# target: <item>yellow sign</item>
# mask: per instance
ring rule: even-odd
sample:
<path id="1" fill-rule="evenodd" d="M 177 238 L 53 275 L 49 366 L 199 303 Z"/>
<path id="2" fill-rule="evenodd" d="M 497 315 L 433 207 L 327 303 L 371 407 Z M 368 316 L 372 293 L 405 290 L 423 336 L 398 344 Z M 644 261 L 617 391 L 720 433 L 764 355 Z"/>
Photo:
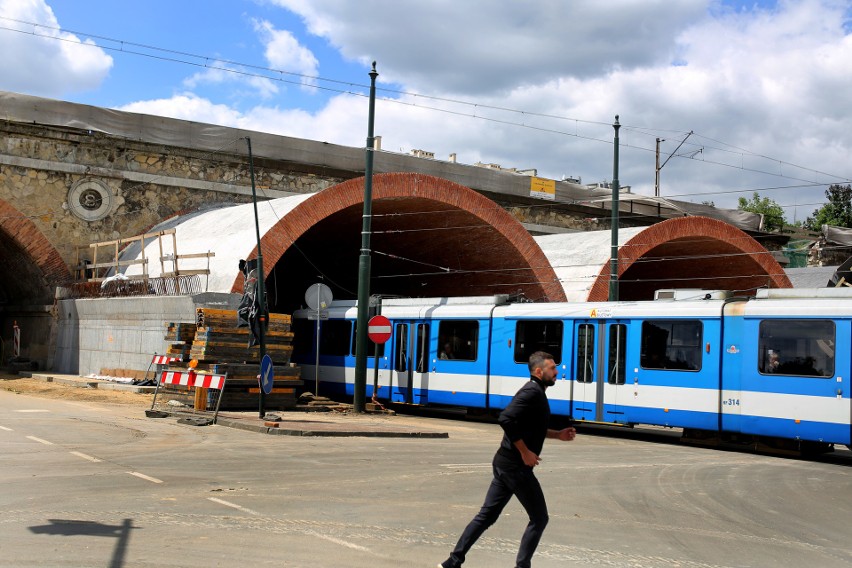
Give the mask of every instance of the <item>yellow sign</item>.
<path id="1" fill-rule="evenodd" d="M 530 187 L 530 196 L 543 199 L 555 200 L 555 180 L 545 179 L 544 178 L 532 177 Z"/>

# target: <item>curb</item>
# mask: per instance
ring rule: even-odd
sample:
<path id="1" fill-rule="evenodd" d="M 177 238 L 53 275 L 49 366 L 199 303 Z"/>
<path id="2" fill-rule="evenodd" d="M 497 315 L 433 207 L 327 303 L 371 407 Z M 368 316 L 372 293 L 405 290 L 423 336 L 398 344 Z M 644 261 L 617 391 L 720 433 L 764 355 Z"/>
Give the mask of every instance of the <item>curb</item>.
<path id="1" fill-rule="evenodd" d="M 89 379 L 85 377 L 76 377 L 38 373 L 20 373 L 22 378 L 30 378 L 46 382 L 50 382 L 78 388 L 85 388 L 120 391 L 138 393 L 153 393 L 156 387 L 154 386 L 142 386 L 120 383 L 110 382 L 94 379 Z"/>
<path id="2" fill-rule="evenodd" d="M 220 415 L 215 424 L 221 426 L 258 433 L 282 436 L 305 437 L 358 437 L 381 438 L 409 438 L 432 439 L 449 439 L 449 432 L 430 432 L 389 430 L 385 431 L 365 430 L 317 430 L 307 429 L 272 427 L 261 424 L 255 424 L 247 423 L 241 420 L 224 417 Z M 200 414 L 195 414 L 183 412 L 176 412 L 165 410 L 166 417 L 182 419 L 189 417 L 206 416 L 210 413 Z"/>

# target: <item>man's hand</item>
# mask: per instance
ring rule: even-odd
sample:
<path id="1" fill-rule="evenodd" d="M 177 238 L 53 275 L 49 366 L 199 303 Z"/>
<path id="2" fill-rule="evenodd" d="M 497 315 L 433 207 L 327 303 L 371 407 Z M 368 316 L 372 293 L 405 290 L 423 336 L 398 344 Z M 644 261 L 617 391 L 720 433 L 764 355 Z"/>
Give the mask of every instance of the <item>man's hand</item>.
<path id="1" fill-rule="evenodd" d="M 525 465 L 532 468 L 539 464 L 541 460 L 538 455 L 529 450 L 525 443 L 521 438 L 513 443 L 519 452 Z"/>
<path id="2" fill-rule="evenodd" d="M 524 462 L 527 466 L 532 468 L 539 464 L 541 460 L 539 456 L 527 449 L 527 450 L 522 452 L 522 458 Z"/>
<path id="3" fill-rule="evenodd" d="M 572 427 L 568 427 L 558 431 L 554 430 L 549 430 L 547 437 L 552 438 L 558 439 L 564 441 L 571 441 L 575 439 L 576 433 L 576 429 Z"/>

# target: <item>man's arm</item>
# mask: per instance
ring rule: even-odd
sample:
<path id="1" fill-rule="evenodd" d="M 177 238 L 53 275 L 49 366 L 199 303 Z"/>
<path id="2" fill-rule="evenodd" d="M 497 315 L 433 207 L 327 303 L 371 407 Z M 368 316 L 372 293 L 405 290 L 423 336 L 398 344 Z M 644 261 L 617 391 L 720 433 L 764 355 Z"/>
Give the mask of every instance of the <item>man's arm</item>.
<path id="1" fill-rule="evenodd" d="M 530 450 L 528 448 L 522 438 L 512 443 L 520 452 L 523 462 L 528 466 L 532 468 L 539 464 L 541 460 L 541 458 Z"/>

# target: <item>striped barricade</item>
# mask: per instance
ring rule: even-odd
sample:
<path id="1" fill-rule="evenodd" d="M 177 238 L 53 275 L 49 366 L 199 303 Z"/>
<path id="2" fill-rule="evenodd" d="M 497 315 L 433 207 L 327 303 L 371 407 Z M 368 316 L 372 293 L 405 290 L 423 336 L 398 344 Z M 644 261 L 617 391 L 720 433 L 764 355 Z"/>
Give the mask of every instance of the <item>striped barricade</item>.
<path id="1" fill-rule="evenodd" d="M 175 361 L 181 361 L 182 357 L 178 355 L 158 355 L 155 353 L 152 359 L 152 364 L 161 365 L 168 364 Z"/>
<path id="2" fill-rule="evenodd" d="M 152 403 L 151 411 L 155 405 L 158 392 L 161 384 L 179 385 L 198 388 L 214 389 L 219 390 L 219 395 L 214 413 L 213 422 L 215 425 L 217 418 L 219 409 L 224 391 L 225 384 L 227 379 L 227 374 L 218 374 L 198 373 L 192 370 L 186 371 L 167 371 L 162 372 L 156 386 Z"/>
<path id="3" fill-rule="evenodd" d="M 161 355 L 154 353 L 151 361 L 145 373 L 142 383 L 145 384 L 148 379 L 148 375 L 150 371 L 152 366 L 166 365 L 173 362 L 182 360 L 182 357 L 179 355 Z M 156 374 L 156 368 L 155 370 L 155 376 Z"/>

